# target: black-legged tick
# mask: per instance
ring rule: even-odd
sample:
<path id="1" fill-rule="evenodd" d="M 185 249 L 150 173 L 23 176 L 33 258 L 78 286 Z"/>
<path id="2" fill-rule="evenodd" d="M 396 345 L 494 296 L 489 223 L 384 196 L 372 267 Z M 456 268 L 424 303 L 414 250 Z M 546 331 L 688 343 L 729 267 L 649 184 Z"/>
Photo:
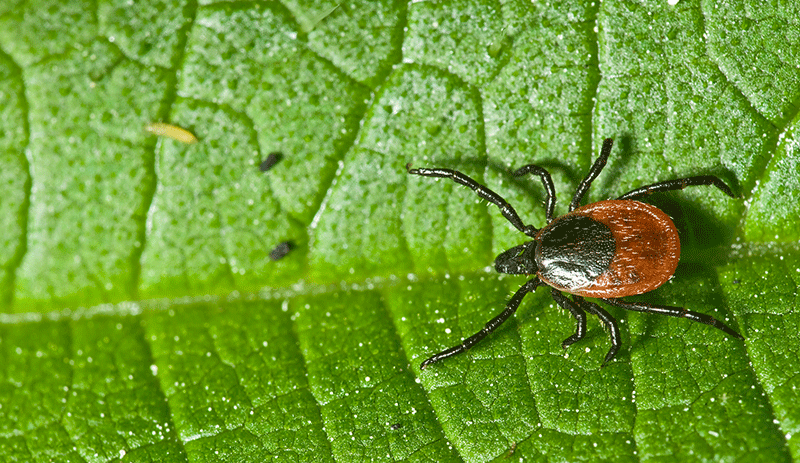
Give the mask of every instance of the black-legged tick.
<path id="1" fill-rule="evenodd" d="M 603 366 L 612 360 L 621 347 L 621 336 L 615 319 L 596 303 L 586 301 L 584 297 L 596 298 L 610 305 L 634 311 L 662 314 L 708 324 L 738 339 L 743 339 L 741 335 L 720 321 L 708 315 L 676 307 L 624 301 L 620 297 L 642 294 L 657 288 L 670 279 L 676 270 L 680 256 L 680 243 L 677 230 L 670 217 L 656 207 L 636 200 L 651 193 L 682 189 L 688 186 L 707 185 L 714 186 L 730 197 L 735 197 L 728 186 L 716 176 L 706 175 L 676 179 L 644 186 L 624 194 L 616 199 L 600 201 L 579 207 L 579 203 L 605 165 L 613 144 L 613 139 L 605 139 L 600 155 L 575 192 L 567 214 L 554 219 L 555 193 L 553 182 L 547 170 L 536 165 L 527 165 L 514 172 L 514 176 L 534 174 L 540 177 L 547 192 L 545 207 L 547 225 L 540 229 L 524 224 L 512 206 L 499 195 L 461 172 L 442 168 L 411 168 L 410 164 L 406 166 L 408 173 L 422 176 L 448 178 L 475 191 L 480 197 L 497 206 L 506 220 L 532 240 L 501 253 L 495 260 L 495 268 L 500 273 L 535 275 L 512 296 L 502 313 L 487 323 L 483 329 L 466 339 L 460 344 L 440 352 L 421 363 L 421 369 L 441 360 L 465 351 L 483 339 L 515 313 L 525 295 L 542 285 L 551 286 L 551 295 L 558 305 L 570 312 L 577 322 L 576 332 L 562 342 L 565 349 L 586 335 L 586 312 L 597 316 L 608 328 L 612 345 L 605 357 Z M 562 292 L 573 295 L 570 300 Z"/>

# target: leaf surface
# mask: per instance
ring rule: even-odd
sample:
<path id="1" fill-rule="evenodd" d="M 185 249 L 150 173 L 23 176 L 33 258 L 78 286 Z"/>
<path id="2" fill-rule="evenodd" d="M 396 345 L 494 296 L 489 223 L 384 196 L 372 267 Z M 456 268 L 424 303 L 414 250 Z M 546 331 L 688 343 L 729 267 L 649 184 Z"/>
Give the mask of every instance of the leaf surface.
<path id="1" fill-rule="evenodd" d="M 12 1 L 0 7 L 0 189 L 0 313 L 0 458 L 4 461 L 597 461 L 794 461 L 800 459 L 798 284 L 800 280 L 800 85 L 800 11 L 790 2 L 669 1 L 535 2 L 460 0 L 441 2 L 196 2 L 103 0 L 99 2 Z M 681 307 L 715 316 L 743 334 L 745 342 L 691 321 L 608 309 L 619 321 L 624 345 L 614 362 L 600 368 L 610 343 L 601 325 L 592 318 L 586 338 L 565 350 L 560 346 L 576 326 L 543 289 L 527 296 L 515 316 L 469 352 L 419 371 L 420 361 L 483 328 L 526 279 L 494 274 L 493 257 L 526 239 L 496 210 L 456 183 L 408 175 L 404 166 L 457 168 L 505 197 L 529 224 L 544 226 L 544 191 L 538 178 L 515 178 L 511 171 L 535 162 L 552 172 L 558 199 L 556 214 L 562 214 L 607 136 L 616 139 L 613 153 L 585 201 L 612 198 L 645 184 L 692 175 L 718 175 L 740 196 L 733 199 L 708 186 L 647 198 L 674 218 L 682 238 L 682 260 L 675 277 L 656 291 L 630 299 Z M 195 145 L 151 136 L 143 127 L 159 120 L 189 130 L 200 140 Z M 269 260 L 270 251 L 285 241 L 292 249 L 281 261 Z M 272 152 L 282 160 L 265 173 L 258 166 Z"/>

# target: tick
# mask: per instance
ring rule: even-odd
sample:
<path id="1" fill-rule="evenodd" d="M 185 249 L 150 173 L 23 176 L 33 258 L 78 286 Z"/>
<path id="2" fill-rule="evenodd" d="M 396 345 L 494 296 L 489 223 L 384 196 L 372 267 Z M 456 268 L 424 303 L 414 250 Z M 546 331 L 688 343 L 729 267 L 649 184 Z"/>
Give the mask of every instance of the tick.
<path id="1" fill-rule="evenodd" d="M 475 191 L 480 197 L 497 206 L 506 220 L 531 239 L 500 254 L 495 261 L 495 268 L 499 273 L 535 275 L 511 297 L 502 313 L 488 322 L 483 329 L 466 339 L 460 344 L 440 352 L 421 363 L 421 370 L 439 361 L 466 351 L 486 337 L 514 314 L 525 295 L 542 286 L 549 286 L 553 300 L 576 319 L 576 332 L 561 342 L 564 349 L 586 337 L 586 313 L 596 315 L 608 328 L 611 346 L 603 361 L 604 366 L 613 359 L 621 347 L 621 337 L 617 322 L 608 312 L 597 304 L 583 299 L 588 296 L 623 309 L 679 317 L 710 325 L 738 339 L 744 339 L 739 333 L 711 316 L 677 307 L 625 301 L 620 298 L 644 293 L 656 289 L 670 279 L 676 270 L 680 255 L 680 243 L 677 230 L 670 217 L 655 206 L 637 200 L 655 192 L 684 189 L 689 186 L 708 185 L 715 187 L 730 197 L 735 197 L 728 186 L 716 176 L 708 175 L 687 177 L 643 186 L 614 199 L 600 201 L 583 206 L 578 206 L 591 184 L 605 166 L 613 145 L 613 139 L 604 140 L 600 155 L 578 187 L 573 197 L 567 214 L 554 218 L 555 190 L 549 171 L 530 163 L 512 174 L 517 177 L 532 173 L 540 177 L 546 191 L 545 210 L 547 225 L 541 229 L 524 224 L 513 207 L 498 194 L 459 171 L 442 168 L 406 168 L 409 174 L 431 177 L 448 178 Z"/>

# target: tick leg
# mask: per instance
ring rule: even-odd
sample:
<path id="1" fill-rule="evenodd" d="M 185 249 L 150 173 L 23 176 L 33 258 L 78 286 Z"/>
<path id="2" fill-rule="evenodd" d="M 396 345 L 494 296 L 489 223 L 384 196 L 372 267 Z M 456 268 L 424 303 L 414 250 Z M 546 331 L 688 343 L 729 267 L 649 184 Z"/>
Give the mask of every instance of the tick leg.
<path id="1" fill-rule="evenodd" d="M 535 290 L 541 283 L 538 278 L 533 278 L 524 284 L 510 299 L 502 313 L 487 323 L 483 329 L 466 339 L 461 344 L 442 351 L 434 355 L 421 363 L 420 368 L 422 371 L 428 366 L 441 360 L 458 354 L 467 350 L 476 344 L 496 329 L 512 315 L 514 314 L 526 294 Z"/>
<path id="2" fill-rule="evenodd" d="M 576 332 L 562 342 L 562 348 L 566 349 L 571 345 L 585 337 L 586 333 L 586 314 L 584 310 L 575 303 L 567 298 L 556 289 L 551 289 L 551 295 L 561 308 L 569 311 L 576 320 Z"/>
<path id="3" fill-rule="evenodd" d="M 611 314 L 597 304 L 586 300 L 579 296 L 572 296 L 575 301 L 581 308 L 590 313 L 597 316 L 604 324 L 608 329 L 611 342 L 611 346 L 605 357 L 602 367 L 606 365 L 615 357 L 621 346 L 621 335 L 616 321 Z"/>
<path id="4" fill-rule="evenodd" d="M 479 183 L 470 177 L 458 171 L 444 168 L 424 168 L 412 169 L 410 163 L 406 165 L 407 173 L 411 174 L 429 177 L 449 178 L 455 182 L 468 187 L 475 191 L 479 197 L 486 200 L 495 205 L 499 208 L 503 216 L 516 228 L 530 237 L 534 237 L 539 230 L 530 225 L 524 225 L 522 221 L 513 207 L 499 195 L 487 187 Z"/>
<path id="5" fill-rule="evenodd" d="M 656 305 L 639 302 L 627 302 L 620 299 L 601 299 L 607 303 L 628 310 L 666 315 L 679 318 L 685 318 L 697 322 L 703 323 L 714 327 L 738 339 L 744 339 L 740 334 L 720 321 L 708 315 L 691 311 L 681 307 L 666 306 Z"/>
<path id="6" fill-rule="evenodd" d="M 607 137 L 603 143 L 600 156 L 596 160 L 587 175 L 579 185 L 571 202 L 569 208 L 570 212 L 579 207 L 581 201 L 593 181 L 600 173 L 605 166 L 613 145 L 613 139 Z"/>
<path id="7" fill-rule="evenodd" d="M 715 176 L 708 175 L 696 176 L 671 180 L 657 183 L 641 187 L 624 194 L 616 199 L 637 199 L 655 192 L 669 191 L 674 190 L 681 190 L 689 186 L 711 185 L 716 187 L 727 195 L 734 198 L 736 197 L 731 190 L 722 180 Z"/>
<path id="8" fill-rule="evenodd" d="M 547 223 L 552 222 L 556 198 L 554 185 L 551 177 L 548 171 L 541 167 L 533 164 L 529 164 L 520 168 L 511 175 L 517 177 L 532 173 L 538 175 L 541 179 L 546 191 L 547 195 L 545 203 Z"/>

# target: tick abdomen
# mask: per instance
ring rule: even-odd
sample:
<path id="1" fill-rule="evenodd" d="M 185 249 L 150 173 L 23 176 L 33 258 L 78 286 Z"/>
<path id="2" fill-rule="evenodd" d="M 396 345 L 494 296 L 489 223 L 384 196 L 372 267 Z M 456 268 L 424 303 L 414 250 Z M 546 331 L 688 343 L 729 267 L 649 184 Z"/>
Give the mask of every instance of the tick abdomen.
<path id="1" fill-rule="evenodd" d="M 604 298 L 614 298 L 645 293 L 661 286 L 675 273 L 680 257 L 680 243 L 677 230 L 669 216 L 655 206 L 632 200 L 606 200 L 583 206 L 557 219 L 541 231 L 537 238 L 542 237 L 540 246 L 543 256 L 547 254 L 548 243 L 558 242 L 553 231 L 564 230 L 572 223 L 574 231 L 562 232 L 576 242 L 570 246 L 582 249 L 583 255 L 576 253 L 572 260 L 563 259 L 560 264 L 552 264 L 555 270 L 550 271 L 545 256 L 540 264 L 540 276 L 547 284 L 569 293 L 587 297 Z M 565 257 L 565 252 L 551 252 L 551 257 Z M 570 275 L 566 270 L 570 265 L 574 271 Z M 561 244 L 560 249 L 570 249 L 567 245 Z M 537 249 L 537 263 L 539 263 L 539 253 Z"/>

